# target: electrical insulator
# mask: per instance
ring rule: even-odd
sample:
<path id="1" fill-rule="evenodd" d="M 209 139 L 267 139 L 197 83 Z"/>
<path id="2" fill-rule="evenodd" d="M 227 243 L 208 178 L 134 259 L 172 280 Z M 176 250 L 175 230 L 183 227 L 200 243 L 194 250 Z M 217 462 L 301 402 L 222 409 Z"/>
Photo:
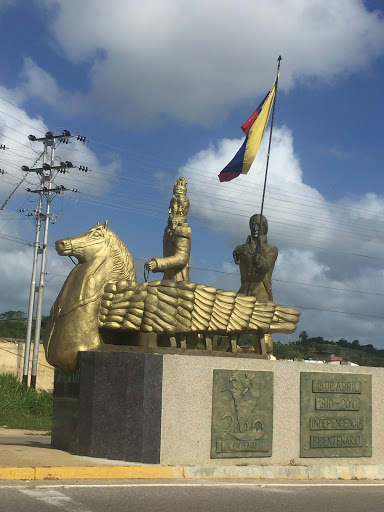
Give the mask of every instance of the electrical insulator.
<path id="1" fill-rule="evenodd" d="M 27 166 L 25 165 L 24 165 L 21 167 L 22 171 L 27 172 L 31 169 Z"/>
<path id="2" fill-rule="evenodd" d="M 79 170 L 84 172 L 88 172 L 88 167 L 80 165 L 79 168 Z"/>
<path id="3" fill-rule="evenodd" d="M 1 169 L 0 170 L 0 174 L 5 174 L 5 171 Z"/>
<path id="4" fill-rule="evenodd" d="M 77 137 L 76 137 L 78 141 L 82 142 L 86 142 L 87 141 L 86 137 L 78 135 Z"/>
<path id="5" fill-rule="evenodd" d="M 28 138 L 30 141 L 36 141 L 36 136 L 32 135 L 29 135 Z"/>
<path id="6" fill-rule="evenodd" d="M 64 137 L 71 137 L 71 132 L 68 130 L 63 130 L 62 133 Z"/>
<path id="7" fill-rule="evenodd" d="M 2 144 L 1 143 L 0 148 L 1 150 L 5 150 L 6 148 L 6 146 Z"/>

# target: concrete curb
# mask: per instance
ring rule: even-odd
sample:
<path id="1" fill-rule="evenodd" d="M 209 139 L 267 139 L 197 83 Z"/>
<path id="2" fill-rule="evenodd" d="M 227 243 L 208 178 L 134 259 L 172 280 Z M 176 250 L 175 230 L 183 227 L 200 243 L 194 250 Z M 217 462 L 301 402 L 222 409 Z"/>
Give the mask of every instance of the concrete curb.
<path id="1" fill-rule="evenodd" d="M 77 479 L 250 479 L 261 480 L 265 479 L 278 480 L 284 479 L 291 480 L 384 480 L 384 465 L 370 466 L 338 466 L 318 465 L 316 466 L 238 466 L 186 467 L 138 466 L 64 467 L 40 467 L 0 468 L 0 480 L 54 480 Z"/>
<path id="2" fill-rule="evenodd" d="M 12 468 L 0 468 L 0 480 L 53 480 L 76 479 L 160 479 L 183 478 L 183 468 L 175 467 L 117 466 L 83 467 L 34 467 Z"/>

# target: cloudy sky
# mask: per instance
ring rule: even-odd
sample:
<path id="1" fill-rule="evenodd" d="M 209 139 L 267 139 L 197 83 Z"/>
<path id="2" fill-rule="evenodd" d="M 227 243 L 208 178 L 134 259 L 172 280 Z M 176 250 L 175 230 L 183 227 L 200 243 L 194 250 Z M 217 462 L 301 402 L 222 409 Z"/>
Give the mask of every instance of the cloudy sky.
<path id="1" fill-rule="evenodd" d="M 72 142 L 57 149 L 57 158 L 92 168 L 87 174 L 75 169 L 68 175 L 58 175 L 54 183 L 79 190 L 57 196 L 51 206 L 56 222 L 50 225 L 46 291 L 44 309 L 47 313 L 73 263 L 55 254 L 54 240 L 83 232 L 99 221 L 109 220 L 110 226 L 125 242 L 135 258 L 139 280 L 143 280 L 143 262 L 162 253 L 162 238 L 174 179 L 183 174 L 187 179 L 191 207 L 189 219 L 192 230 L 191 280 L 237 291 L 240 277 L 232 256 L 233 248 L 247 239 L 249 217 L 260 210 L 266 156 L 267 136 L 249 173 L 228 183 L 219 183 L 217 174 L 231 160 L 243 141 L 241 127 L 271 86 L 276 76 L 277 56 L 282 55 L 281 69 L 264 212 L 269 220 L 269 241 L 280 249 L 273 282 L 275 301 L 303 311 L 298 330 L 333 340 L 345 338 L 384 348 L 384 217 L 382 137 L 384 62 L 384 7 L 378 0 L 194 0 L 149 0 L 140 3 L 129 0 L 65 0 L 0 0 L 1 75 L 0 80 L 0 144 L 5 146 L 0 155 L 0 247 L 2 266 L 0 312 L 13 309 L 27 310 L 32 260 L 35 220 L 18 209 L 34 210 L 37 196 L 25 190 L 36 186 L 36 177 L 22 173 L 21 165 L 33 166 L 41 154 L 42 144 L 29 142 L 29 133 L 41 138 L 48 129 L 59 135 L 63 129 L 88 137 L 89 143 Z M 297 333 L 290 337 L 276 335 L 283 341 L 297 337 Z"/>

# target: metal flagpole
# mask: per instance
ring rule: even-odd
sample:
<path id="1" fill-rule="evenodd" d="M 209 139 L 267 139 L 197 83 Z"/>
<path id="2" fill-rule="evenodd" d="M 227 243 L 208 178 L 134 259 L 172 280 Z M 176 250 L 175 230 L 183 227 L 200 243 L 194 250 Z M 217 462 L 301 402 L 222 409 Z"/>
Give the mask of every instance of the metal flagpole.
<path id="1" fill-rule="evenodd" d="M 266 187 L 268 171 L 271 145 L 274 120 L 275 107 L 276 103 L 277 92 L 279 76 L 280 64 L 282 59 L 281 54 L 278 58 L 277 75 L 275 83 L 275 95 L 273 103 L 271 123 L 268 149 L 263 191 L 261 205 L 260 218 L 258 228 L 258 232 L 257 236 L 255 256 L 256 256 L 259 250 L 260 244 L 260 233 L 264 203 Z M 253 277 L 255 265 L 252 261 L 252 265 L 247 290 L 247 296 L 249 296 L 251 283 Z"/>

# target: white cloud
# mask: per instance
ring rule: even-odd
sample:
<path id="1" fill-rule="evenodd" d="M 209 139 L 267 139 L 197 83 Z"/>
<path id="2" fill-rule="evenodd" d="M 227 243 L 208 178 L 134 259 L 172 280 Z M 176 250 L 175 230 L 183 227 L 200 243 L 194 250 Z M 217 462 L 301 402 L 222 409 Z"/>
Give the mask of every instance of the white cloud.
<path id="1" fill-rule="evenodd" d="M 0 169 L 5 170 L 6 174 L 0 176 L 0 199 L 1 205 L 19 182 L 25 177 L 23 184 L 16 192 L 14 197 L 25 196 L 26 187 L 33 189 L 38 188 L 39 180 L 37 174 L 30 172 L 27 177 L 20 169 L 24 165 L 33 168 L 41 166 L 42 160 L 38 160 L 42 153 L 43 147 L 42 142 L 30 142 L 27 135 L 32 134 L 38 137 L 44 137 L 49 128 L 48 128 L 43 120 L 32 116 L 18 106 L 24 98 L 25 91 L 21 88 L 12 91 L 0 86 L 0 96 L 3 100 L 0 106 L 0 144 L 5 145 L 6 149 L 0 151 Z M 120 164 L 116 157 L 110 158 L 109 163 L 102 163 L 91 148 L 73 138 L 68 145 L 64 144 L 58 145 L 55 156 L 55 166 L 66 160 L 70 161 L 76 166 L 87 166 L 93 172 L 84 173 L 75 168 L 66 174 L 58 174 L 55 180 L 55 185 L 63 185 L 68 188 L 90 193 L 94 195 L 103 195 L 106 190 L 106 183 L 100 173 L 108 173 L 109 179 L 113 179 L 119 168 Z M 60 130 L 54 134 L 61 134 Z M 31 196 L 32 201 L 37 198 Z M 50 157 L 48 153 L 48 163 Z"/>
<path id="2" fill-rule="evenodd" d="M 27 245 L 27 243 L 23 243 L 23 239 L 19 229 L 19 223 L 13 221 L 12 225 L 4 226 L 1 222 L 0 247 L 0 257 L 2 265 L 2 292 L 0 295 L 0 312 L 11 310 L 28 310 L 31 277 L 33 257 L 33 247 Z M 48 314 L 51 305 L 55 299 L 65 278 L 64 275 L 68 273 L 72 266 L 72 262 L 60 261 L 56 256 L 53 248 L 49 248 L 47 258 L 47 272 L 44 296 L 44 314 Z M 36 273 L 37 285 L 39 280 L 40 266 Z M 5 237 L 9 236 L 12 239 L 8 240 Z"/>
<path id="3" fill-rule="evenodd" d="M 264 212 L 269 222 L 268 242 L 279 247 L 279 255 L 274 273 L 274 300 L 279 303 L 303 308 L 298 331 L 305 330 L 311 335 L 332 339 L 346 338 L 350 340 L 359 339 L 361 343 L 372 343 L 376 346 L 384 346 L 382 335 L 383 324 L 382 301 L 384 294 L 384 272 L 382 268 L 384 257 L 384 198 L 372 193 L 355 198 L 346 198 L 337 202 L 329 202 L 316 190 L 306 185 L 300 163 L 294 151 L 292 134 L 288 128 L 275 129 L 272 144 Z M 248 222 L 250 216 L 260 211 L 267 145 L 267 139 L 263 140 L 259 153 L 248 175 L 239 177 L 228 183 L 219 183 L 217 174 L 231 160 L 242 141 L 225 139 L 193 156 L 179 172 L 188 179 L 188 193 L 191 203 L 191 215 L 201 218 L 211 229 L 227 233 L 228 251 L 222 258 L 227 259 L 236 245 L 244 242 L 249 233 Z M 217 286 L 238 290 L 240 279 L 232 274 L 239 271 L 234 264 L 225 263 L 220 270 L 229 274 L 212 273 L 208 278 Z M 348 315 L 331 311 L 353 313 Z M 285 339 L 281 334 L 277 339 Z"/>
<path id="4" fill-rule="evenodd" d="M 22 67 L 18 92 L 19 97 L 23 99 L 38 98 L 46 104 L 60 112 L 60 114 L 66 116 L 75 114 L 79 115 L 85 111 L 87 107 L 87 99 L 84 94 L 73 91 L 67 92 L 62 89 L 56 79 L 34 61 L 30 58 L 24 58 Z"/>
<path id="5" fill-rule="evenodd" d="M 280 52 L 283 58 L 280 88 L 289 89 L 299 81 L 318 80 L 327 81 L 362 69 L 384 52 L 384 21 L 379 12 L 369 12 L 361 0 L 312 0 L 308 1 L 264 0 L 256 2 L 252 0 L 224 1 L 148 0 L 144 3 L 110 0 L 107 8 L 102 0 L 65 1 L 40 0 L 40 4 L 50 11 L 52 35 L 67 58 L 75 63 L 83 63 L 90 68 L 90 94 L 83 97 L 83 102 L 97 106 L 99 112 L 125 123 L 150 123 L 167 116 L 192 122 L 210 122 L 213 118 L 244 100 L 253 100 L 268 89 L 275 78 L 276 60 Z M 35 74 L 31 65 L 28 71 L 31 90 L 39 94 L 42 74 Z M 46 75 L 44 79 L 47 86 L 47 101 L 52 103 L 57 93 L 57 84 Z M 73 102 L 80 106 L 78 96 Z"/>
<path id="6" fill-rule="evenodd" d="M 43 147 L 42 142 L 30 142 L 27 135 L 32 134 L 43 138 L 48 128 L 43 120 L 32 116 L 17 106 L 23 98 L 23 90 L 12 91 L 0 86 L 0 144 L 6 146 L 6 150 L 0 150 L 0 169 L 5 169 L 5 174 L 0 174 L 0 206 L 6 205 L 0 212 L 0 257 L 2 265 L 2 277 L 0 299 L 0 312 L 12 309 L 27 309 L 33 257 L 33 249 L 24 242 L 35 240 L 34 223 L 25 229 L 22 221 L 27 222 L 24 214 L 15 212 L 18 208 L 36 209 L 38 194 L 26 193 L 26 187 L 36 191 L 40 185 L 37 173 L 24 174 L 21 170 L 21 166 L 37 167 L 41 166 L 41 158 L 37 164 L 37 159 L 41 154 Z M 63 185 L 70 189 L 75 188 L 84 193 L 100 196 L 105 194 L 119 168 L 119 161 L 111 157 L 109 163 L 103 164 L 89 147 L 73 139 L 74 143 L 58 145 L 56 165 L 62 160 L 72 161 L 75 166 L 86 165 L 93 171 L 85 173 L 76 168 L 71 170 L 69 174 L 58 174 L 53 185 Z M 56 257 L 53 249 L 49 249 L 47 283 L 45 294 L 46 314 L 50 303 L 54 301 L 68 266 Z M 76 194 L 69 192 L 60 196 L 67 200 L 74 199 Z M 59 210 L 58 199 L 56 199 L 54 212 Z M 24 175 L 25 179 L 16 190 Z M 105 180 L 104 173 L 108 175 L 108 181 Z"/>

